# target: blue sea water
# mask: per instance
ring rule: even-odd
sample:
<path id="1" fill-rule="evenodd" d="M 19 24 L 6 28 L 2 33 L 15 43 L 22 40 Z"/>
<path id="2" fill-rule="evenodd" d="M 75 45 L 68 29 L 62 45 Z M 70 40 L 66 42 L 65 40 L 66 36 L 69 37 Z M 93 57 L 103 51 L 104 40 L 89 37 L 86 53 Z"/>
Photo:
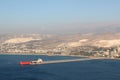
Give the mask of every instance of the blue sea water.
<path id="1" fill-rule="evenodd" d="M 85 61 L 73 62 L 61 63 L 51 64 L 33 65 L 29 65 L 23 66 L 19 65 L 19 62 L 22 61 L 27 61 L 36 59 L 41 58 L 45 61 L 50 60 L 57 60 L 70 59 L 74 59 L 78 57 L 61 56 L 55 56 L 31 55 L 0 55 L 0 80 L 120 80 L 120 60 L 112 60 L 108 59 L 100 60 L 91 60 Z"/>

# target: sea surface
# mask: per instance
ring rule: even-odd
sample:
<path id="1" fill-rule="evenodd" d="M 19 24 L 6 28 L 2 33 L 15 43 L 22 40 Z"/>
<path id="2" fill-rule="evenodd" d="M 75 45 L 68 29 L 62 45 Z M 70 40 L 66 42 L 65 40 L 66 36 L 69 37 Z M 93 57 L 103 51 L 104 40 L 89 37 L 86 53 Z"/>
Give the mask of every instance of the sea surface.
<path id="1" fill-rule="evenodd" d="M 101 60 L 95 60 L 81 61 L 73 62 L 59 63 L 51 64 L 33 65 L 25 65 L 23 66 L 19 64 L 20 61 L 24 61 L 35 60 L 39 58 L 41 58 L 45 61 L 56 60 L 73 59 L 75 59 L 79 57 L 62 56 L 54 56 L 36 55 L 0 55 L 0 80 L 120 80 L 120 60 L 105 59 Z M 81 58 L 83 58 L 82 56 Z"/>

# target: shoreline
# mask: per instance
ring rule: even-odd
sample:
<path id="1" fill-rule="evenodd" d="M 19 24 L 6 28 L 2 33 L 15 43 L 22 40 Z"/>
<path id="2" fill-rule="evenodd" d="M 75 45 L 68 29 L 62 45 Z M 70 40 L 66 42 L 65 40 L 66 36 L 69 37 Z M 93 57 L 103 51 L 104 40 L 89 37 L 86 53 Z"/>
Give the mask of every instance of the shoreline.
<path id="1" fill-rule="evenodd" d="M 42 54 L 29 53 L 0 53 L 0 55 L 20 55 L 18 56 L 23 55 L 37 55 L 50 56 L 63 56 L 74 57 L 78 57 L 82 58 L 80 57 L 84 58 L 88 58 L 92 60 L 93 58 L 93 60 L 96 59 L 109 59 L 116 60 L 120 60 L 120 58 L 112 58 L 104 57 L 100 57 L 88 56 L 76 55 L 54 55 Z"/>
<path id="2" fill-rule="evenodd" d="M 40 54 L 28 53 L 0 53 L 0 55 L 47 55 L 45 54 Z"/>

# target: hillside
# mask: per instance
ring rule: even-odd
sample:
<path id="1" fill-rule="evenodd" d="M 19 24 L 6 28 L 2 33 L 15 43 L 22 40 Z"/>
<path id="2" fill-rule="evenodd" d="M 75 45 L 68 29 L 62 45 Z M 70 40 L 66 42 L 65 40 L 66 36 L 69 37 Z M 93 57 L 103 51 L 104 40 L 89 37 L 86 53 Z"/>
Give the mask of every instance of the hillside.
<path id="1" fill-rule="evenodd" d="M 107 47 L 115 46 L 120 45 L 120 34 L 118 33 L 106 33 L 102 34 L 79 34 L 63 35 L 43 35 L 39 34 L 38 36 L 38 34 L 34 35 L 36 34 L 32 35 L 34 34 L 29 35 L 31 34 L 27 35 L 12 35 L 8 36 L 8 35 L 3 37 L 3 36 L 0 38 L 1 44 L 17 44 L 15 45 L 25 44 L 27 46 L 31 45 L 30 44 L 34 46 L 34 45 L 38 45 L 42 48 L 55 48 L 56 46 L 59 47 L 64 45 L 65 47 L 65 45 L 69 47 L 85 46 L 89 45 L 92 46 Z"/>
<path id="2" fill-rule="evenodd" d="M 95 51 L 101 49 L 107 51 L 108 48 L 116 48 L 120 46 L 120 34 L 118 33 L 107 33 L 99 34 L 95 34 L 89 33 L 91 34 L 79 34 L 59 35 L 37 34 L 17 35 L 11 35 L 1 36 L 0 41 L 0 53 L 44 53 L 57 51 L 64 52 L 64 54 L 71 54 L 71 51 L 75 51 L 77 53 L 81 53 L 81 50 L 86 51 L 91 51 L 91 50 Z M 73 52 L 72 54 L 74 54 Z"/>

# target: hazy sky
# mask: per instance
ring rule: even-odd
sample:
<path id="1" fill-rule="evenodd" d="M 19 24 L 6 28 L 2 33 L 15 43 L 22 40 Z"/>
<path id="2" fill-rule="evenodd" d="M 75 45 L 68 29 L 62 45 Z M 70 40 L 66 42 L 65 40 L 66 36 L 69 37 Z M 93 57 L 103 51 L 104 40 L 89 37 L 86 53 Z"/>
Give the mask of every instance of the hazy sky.
<path id="1" fill-rule="evenodd" d="M 106 25 L 107 26 L 115 24 L 119 24 L 120 20 L 120 0 L 0 0 L 0 33 L 66 33 L 64 32 L 70 33 L 79 32 L 84 30 L 88 30 L 88 32 L 90 28 L 104 26 Z"/>

